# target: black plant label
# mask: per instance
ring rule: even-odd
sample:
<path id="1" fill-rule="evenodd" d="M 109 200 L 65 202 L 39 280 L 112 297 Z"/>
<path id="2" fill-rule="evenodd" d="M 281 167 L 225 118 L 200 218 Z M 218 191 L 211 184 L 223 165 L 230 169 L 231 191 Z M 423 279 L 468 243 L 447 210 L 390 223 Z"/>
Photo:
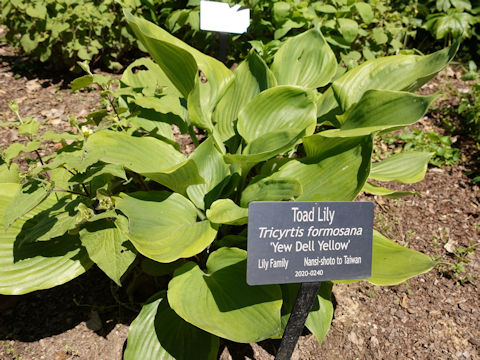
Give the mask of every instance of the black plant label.
<path id="1" fill-rule="evenodd" d="M 247 283 L 251 285 L 314 282 L 333 280 L 364 279 L 371 277 L 373 222 L 373 204 L 369 202 L 251 202 L 249 206 L 247 274 Z"/>

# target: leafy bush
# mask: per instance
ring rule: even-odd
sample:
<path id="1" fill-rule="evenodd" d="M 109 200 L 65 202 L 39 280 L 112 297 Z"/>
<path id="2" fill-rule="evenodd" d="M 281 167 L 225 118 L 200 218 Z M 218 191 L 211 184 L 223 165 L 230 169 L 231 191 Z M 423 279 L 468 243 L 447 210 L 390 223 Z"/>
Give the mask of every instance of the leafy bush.
<path id="1" fill-rule="evenodd" d="M 475 82 L 472 86 L 471 92 L 466 93 L 461 95 L 459 104 L 458 109 L 458 114 L 461 115 L 464 121 L 464 126 L 466 129 L 466 131 L 472 135 L 476 141 L 480 143 L 480 84 Z"/>
<path id="2" fill-rule="evenodd" d="M 414 36 L 414 32 L 408 32 L 407 25 L 408 19 L 391 7 L 388 0 L 370 2 L 341 0 L 329 1 L 300 1 L 296 0 L 280 1 L 256 1 L 244 0 L 240 2 L 229 0 L 230 5 L 237 3 L 250 8 L 252 21 L 247 33 L 242 35 L 232 35 L 229 52 L 231 60 L 244 59 L 252 45 L 269 64 L 274 54 L 284 41 L 293 36 L 315 27 L 319 26 L 326 39 L 336 54 L 349 67 L 355 67 L 359 62 L 388 54 L 392 54 L 403 48 L 407 36 Z M 186 7 L 173 12 L 162 22 L 167 30 L 174 34 L 179 35 L 186 41 L 193 44 L 198 48 L 215 51 L 216 41 L 214 35 L 199 30 L 199 1 L 190 1 Z"/>
<path id="3" fill-rule="evenodd" d="M 238 3 L 251 9 L 251 24 L 246 34 L 230 36 L 229 53 L 229 63 L 245 59 L 252 46 L 269 65 L 276 51 L 288 38 L 318 26 L 339 60 L 350 69 L 362 62 L 380 56 L 395 54 L 413 47 L 423 50 L 429 49 L 440 40 L 445 39 L 478 37 L 475 27 L 479 20 L 478 9 L 473 8 L 468 0 L 456 1 L 421 1 L 400 2 L 391 0 L 359 1 L 344 0 L 326 1 L 299 0 L 275 1 L 227 0 L 230 5 Z M 120 7 L 125 7 L 165 28 L 188 43 L 208 54 L 216 53 L 218 49 L 218 34 L 199 30 L 199 0 L 122 0 L 118 1 L 80 0 L 63 1 L 45 0 L 1 0 L 0 20 L 8 27 L 7 41 L 23 52 L 43 62 L 47 61 L 56 66 L 73 67 L 78 60 L 87 60 L 93 65 L 106 65 L 111 69 L 120 70 L 126 53 L 132 52 L 138 44 L 121 16 Z M 417 31 L 426 31 L 420 38 L 416 39 Z M 430 14 L 433 7 L 437 11 Z"/>
<path id="4" fill-rule="evenodd" d="M 480 160 L 478 149 L 480 151 L 480 84 L 477 82 L 472 84 L 471 91 L 465 92 L 458 92 L 455 94 L 458 99 L 458 106 L 436 109 L 441 113 L 443 124 L 449 132 L 467 137 L 475 141 L 477 152 L 474 153 L 474 161 L 476 165 L 473 170 L 468 173 L 475 182 L 480 182 L 480 175 L 478 167 Z"/>
<path id="5" fill-rule="evenodd" d="M 156 62 L 142 58 L 128 67 L 119 81 L 100 75 L 89 74 L 74 81 L 71 88 L 80 89 L 97 83 L 108 106 L 89 115 L 87 123 L 70 122 L 77 130 L 62 134 L 47 133 L 39 135 L 36 121 L 23 119 L 14 103 L 12 107 L 20 119 L 5 125 L 17 127 L 29 144 L 14 144 L 5 150 L 0 175 L 0 205 L 4 230 L 0 234 L 0 294 L 21 294 L 62 284 L 88 270 L 94 263 L 119 285 L 134 271 L 137 278 L 146 273 L 162 280 L 151 283 L 153 297 L 145 303 L 130 329 L 125 358 L 216 359 L 220 338 L 241 342 L 253 342 L 281 336 L 299 284 L 253 286 L 246 285 L 246 228 L 249 202 L 256 200 L 352 201 L 366 186 L 372 191 L 389 191 L 367 183 L 367 179 L 412 183 L 423 178 L 430 153 L 402 153 L 372 164 L 373 137 L 380 131 L 387 131 L 413 123 L 422 117 L 434 97 L 410 93 L 431 78 L 450 61 L 457 48 L 446 49 L 427 56 L 403 55 L 371 60 L 331 82 L 338 66 L 334 55 L 319 29 L 312 29 L 285 42 L 274 57 L 271 68 L 252 51 L 233 73 L 218 61 L 190 47 L 153 24 L 125 12 L 132 30 Z M 400 246 L 374 231 L 372 277 L 365 280 L 378 285 L 396 284 L 431 269 L 435 264 L 428 256 Z M 332 321 L 331 282 L 324 283 L 305 325 L 322 342 Z M 20 173 L 12 161 L 18 154 L 38 150 L 46 141 L 62 142 L 57 151 Z M 190 136 L 196 149 L 187 157 L 179 149 L 183 138 L 173 136 L 172 127 Z M 329 86 L 322 94 L 316 90 Z"/>
<path id="6" fill-rule="evenodd" d="M 436 39 L 444 39 L 451 40 L 457 38 L 470 38 L 474 33 L 474 25 L 479 22 L 478 12 L 480 9 L 472 9 L 472 3 L 468 0 L 445 0 L 431 1 L 425 1 L 424 7 L 425 5 L 426 20 L 423 26 L 433 34 Z M 437 11 L 433 13 L 431 12 L 432 6 Z"/>
<path id="7" fill-rule="evenodd" d="M 404 131 L 397 135 L 389 134 L 382 136 L 382 139 L 386 144 L 395 146 L 394 151 L 402 150 L 403 151 L 407 151 L 412 150 L 432 153 L 429 163 L 438 167 L 453 165 L 459 160 L 461 154 L 459 149 L 452 147 L 452 138 L 447 135 L 441 135 L 434 131 L 424 131 L 414 128 Z"/>
<path id="8" fill-rule="evenodd" d="M 465 61 L 474 60 L 478 62 L 480 54 L 479 49 L 477 44 L 479 39 L 480 7 L 478 1 L 460 0 L 430 0 L 410 1 L 406 2 L 393 0 L 390 5 L 408 20 L 408 29 L 419 36 L 410 38 L 407 46 L 411 48 L 415 48 L 421 51 L 427 51 L 431 49 L 442 47 L 456 39 L 471 39 L 474 41 L 465 41 L 459 55 Z"/>
<path id="9" fill-rule="evenodd" d="M 122 67 L 119 62 L 124 54 L 136 47 L 136 41 L 128 29 L 121 13 L 122 6 L 131 8 L 150 17 L 155 16 L 158 4 L 154 1 L 146 0 L 108 0 L 104 1 L 94 0 L 2 0 L 0 8 L 0 22 L 7 26 L 6 40 L 22 52 L 42 62 L 48 61 L 55 66 L 73 67 L 78 60 L 87 60 L 93 64 L 105 65 L 114 70 L 118 70 Z"/>

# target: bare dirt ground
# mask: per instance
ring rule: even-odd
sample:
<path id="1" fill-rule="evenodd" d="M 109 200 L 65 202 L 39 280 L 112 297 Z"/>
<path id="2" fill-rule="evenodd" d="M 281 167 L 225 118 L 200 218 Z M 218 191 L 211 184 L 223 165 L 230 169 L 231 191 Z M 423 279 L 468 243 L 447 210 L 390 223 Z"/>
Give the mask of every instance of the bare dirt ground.
<path id="1" fill-rule="evenodd" d="M 314 337 L 306 332 L 299 342 L 292 359 L 310 360 L 328 359 L 480 359 L 480 190 L 464 173 L 472 167 L 475 149 L 469 139 L 459 138 L 456 144 L 464 154 L 458 164 L 445 168 L 430 168 L 424 181 L 404 188 L 417 191 L 423 195 L 394 200 L 371 196 L 366 199 L 375 202 L 375 228 L 397 242 L 430 255 L 440 262 L 454 265 L 441 264 L 430 272 L 397 286 L 379 287 L 365 282 L 333 286 L 335 312 L 331 329 L 323 344 L 319 345 Z M 119 303 L 115 288 L 111 292 L 110 281 L 98 268 L 92 270 L 63 286 L 16 297 L 0 297 L 0 360 L 38 359 L 113 360 L 121 359 L 129 324 L 135 316 L 134 312 Z M 68 128 L 68 117 L 74 115 L 81 119 L 94 109 L 99 100 L 95 93 L 70 93 L 67 80 L 12 70 L 12 66 L 18 59 L 9 47 L 0 44 L 0 117 L 7 121 L 15 115 L 8 110 L 7 101 L 16 100 L 23 116 L 34 116 L 47 128 Z M 254 359 L 259 360 L 273 359 L 279 341 L 268 341 L 257 344 L 233 344 L 225 341 L 219 353 L 219 359 L 226 360 Z M 456 72 L 446 71 L 422 90 L 431 93 L 442 83 L 465 90 L 465 83 L 458 81 Z M 0 148 L 19 140 L 13 131 L 0 127 Z M 439 118 L 428 117 L 422 121 L 422 126 L 435 129 Z"/>

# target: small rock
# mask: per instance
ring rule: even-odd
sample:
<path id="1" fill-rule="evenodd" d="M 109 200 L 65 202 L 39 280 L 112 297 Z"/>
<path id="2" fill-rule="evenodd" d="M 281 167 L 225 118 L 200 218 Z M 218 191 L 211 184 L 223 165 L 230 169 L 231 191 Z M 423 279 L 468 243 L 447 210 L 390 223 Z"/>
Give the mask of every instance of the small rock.
<path id="1" fill-rule="evenodd" d="M 473 345 L 477 347 L 480 347 L 480 340 L 476 338 L 470 338 L 468 341 Z"/>
<path id="2" fill-rule="evenodd" d="M 26 90 L 29 92 L 34 92 L 40 89 L 41 87 L 41 86 L 36 79 L 32 80 L 31 80 L 26 83 Z"/>
<path id="3" fill-rule="evenodd" d="M 63 122 L 62 119 L 58 118 L 59 119 L 52 119 L 47 122 L 50 124 L 56 126 L 60 125 Z"/>
<path id="4" fill-rule="evenodd" d="M 409 307 L 408 309 L 407 307 L 407 312 L 410 314 L 415 314 L 416 312 L 414 309 Z"/>
<path id="5" fill-rule="evenodd" d="M 454 241 L 450 240 L 444 245 L 445 250 L 450 253 L 454 253 L 456 249 L 456 243 Z"/>
<path id="6" fill-rule="evenodd" d="M 68 358 L 68 355 L 64 353 L 60 353 L 58 352 L 54 354 L 53 360 L 64 360 Z"/>
<path id="7" fill-rule="evenodd" d="M 370 339 L 370 341 L 373 347 L 375 347 L 379 346 L 379 342 L 377 338 L 374 336 L 373 335 Z"/>
<path id="8" fill-rule="evenodd" d="M 354 344 L 360 347 L 363 345 L 363 339 L 358 337 L 354 331 L 351 331 L 349 335 L 348 336 L 348 340 Z"/>

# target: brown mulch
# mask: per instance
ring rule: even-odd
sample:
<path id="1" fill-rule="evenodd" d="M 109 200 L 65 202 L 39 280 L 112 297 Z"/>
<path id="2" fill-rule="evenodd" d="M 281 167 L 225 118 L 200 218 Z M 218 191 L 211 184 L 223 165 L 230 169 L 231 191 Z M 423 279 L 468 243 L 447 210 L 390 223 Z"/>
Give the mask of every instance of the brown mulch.
<path id="1" fill-rule="evenodd" d="M 321 346 L 311 334 L 302 336 L 292 359 L 353 359 L 480 359 L 480 189 L 464 174 L 471 168 L 472 141 L 461 138 L 457 143 L 465 154 L 460 163 L 448 168 L 430 168 L 423 182 L 401 187 L 420 192 L 424 196 L 414 196 L 396 200 L 373 197 L 367 197 L 376 204 L 376 228 L 397 242 L 423 252 L 444 263 L 461 264 L 455 271 L 448 264 L 439 265 L 433 270 L 398 286 L 378 287 L 365 282 L 333 286 L 335 312 L 331 330 Z M 17 297 L 0 297 L 0 360 L 37 359 L 99 359 L 112 360 L 121 359 L 129 323 L 135 314 L 117 303 L 115 293 L 110 291 L 110 282 L 99 269 L 94 269 L 63 286 Z M 9 47 L 0 44 L 0 113 L 4 121 L 14 117 L 6 105 L 7 101 L 16 100 L 23 116 L 35 116 L 42 124 L 42 128 L 68 129 L 68 116 L 85 117 L 97 104 L 99 99 L 95 92 L 71 93 L 67 85 L 54 79 L 31 77 L 25 73 L 18 74 L 11 69 L 16 57 Z M 221 348 L 219 358 L 223 360 L 251 359 L 264 360 L 271 359 L 278 342 L 267 341 L 257 344 L 227 344 Z M 446 82 L 455 87 L 465 87 L 454 70 L 441 74 L 421 91 L 430 93 Z M 0 127 L 0 148 L 19 140 L 14 131 Z M 437 119 L 425 118 L 422 123 L 429 128 L 436 128 Z M 469 255 L 461 255 L 458 249 L 470 250 Z"/>

